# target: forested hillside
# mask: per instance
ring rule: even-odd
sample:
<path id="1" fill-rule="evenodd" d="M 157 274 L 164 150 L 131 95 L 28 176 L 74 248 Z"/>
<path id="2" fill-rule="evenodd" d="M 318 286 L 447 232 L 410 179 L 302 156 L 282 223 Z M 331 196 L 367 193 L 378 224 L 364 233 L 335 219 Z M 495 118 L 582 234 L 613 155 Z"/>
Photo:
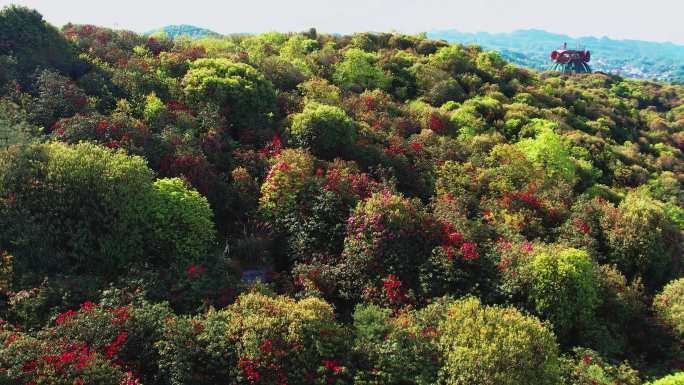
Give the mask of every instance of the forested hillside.
<path id="1" fill-rule="evenodd" d="M 541 30 L 520 30 L 509 33 L 465 33 L 451 30 L 429 32 L 427 36 L 434 39 L 444 39 L 452 43 L 477 44 L 485 48 L 500 52 L 504 58 L 516 64 L 542 70 L 549 69 L 549 52 L 567 42 L 569 48 L 581 47 L 592 51 L 592 66 L 595 70 L 611 73 L 617 73 L 623 76 L 636 78 L 665 80 L 684 84 L 684 46 L 675 44 L 633 40 L 618 40 L 607 38 L 586 37 L 576 38 L 565 35 L 552 33 Z"/>
<path id="2" fill-rule="evenodd" d="M 632 80 L 604 74 L 568 76 L 519 68 L 478 47 L 391 33 L 336 36 L 311 31 L 177 40 L 85 25 L 50 26 L 35 10 L 7 6 L 0 13 L 0 384 L 188 385 L 193 384 L 387 384 L 590 385 L 681 384 L 683 379 L 684 287 L 681 271 L 684 192 L 684 88 L 672 84 Z"/>
<path id="3" fill-rule="evenodd" d="M 148 32 L 146 35 L 154 35 L 160 33 L 164 34 L 168 38 L 172 39 L 185 36 L 191 38 L 215 37 L 221 35 L 211 30 L 190 25 L 170 25 L 159 29 Z"/>

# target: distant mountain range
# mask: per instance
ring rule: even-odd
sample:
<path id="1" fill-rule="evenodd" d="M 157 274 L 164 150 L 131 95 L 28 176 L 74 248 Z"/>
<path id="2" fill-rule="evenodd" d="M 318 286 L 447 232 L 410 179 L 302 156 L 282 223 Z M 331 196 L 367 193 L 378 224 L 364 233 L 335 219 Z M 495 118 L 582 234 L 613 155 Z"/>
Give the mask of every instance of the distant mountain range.
<path id="1" fill-rule="evenodd" d="M 500 52 L 505 59 L 516 64 L 537 69 L 547 69 L 550 63 L 549 53 L 567 41 L 569 48 L 582 47 L 592 51 L 592 66 L 594 70 L 615 73 L 629 77 L 684 82 L 684 46 L 674 44 L 632 40 L 615 40 L 605 37 L 600 38 L 592 37 L 573 38 L 567 35 L 551 33 L 541 30 L 530 29 L 515 31 L 511 33 L 465 33 L 454 30 L 444 30 L 429 32 L 428 37 L 432 39 L 441 39 L 456 43 L 480 45 L 484 48 Z"/>
<path id="2" fill-rule="evenodd" d="M 212 36 L 220 36 L 220 34 L 214 31 L 208 29 L 195 26 L 191 25 L 170 25 L 151 31 L 147 32 L 146 35 L 151 35 L 156 33 L 163 32 L 170 38 L 174 38 L 182 36 L 187 36 L 191 38 L 200 38 Z"/>

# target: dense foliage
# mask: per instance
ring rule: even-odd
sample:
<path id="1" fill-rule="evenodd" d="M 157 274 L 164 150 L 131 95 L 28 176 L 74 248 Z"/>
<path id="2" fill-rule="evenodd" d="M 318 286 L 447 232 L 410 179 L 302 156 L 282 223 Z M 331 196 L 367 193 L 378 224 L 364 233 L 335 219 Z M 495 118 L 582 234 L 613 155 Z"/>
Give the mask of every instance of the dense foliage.
<path id="1" fill-rule="evenodd" d="M 681 261 L 684 224 L 684 88 L 666 83 L 630 80 L 600 73 L 571 76 L 522 69 L 481 48 L 395 33 L 322 34 L 313 29 L 300 33 L 169 38 L 84 25 L 49 26 L 37 12 L 11 5 L 0 13 L 0 384 L 240 384 L 402 385 L 491 384 L 636 385 L 652 381 L 675 384 L 684 365 Z"/>

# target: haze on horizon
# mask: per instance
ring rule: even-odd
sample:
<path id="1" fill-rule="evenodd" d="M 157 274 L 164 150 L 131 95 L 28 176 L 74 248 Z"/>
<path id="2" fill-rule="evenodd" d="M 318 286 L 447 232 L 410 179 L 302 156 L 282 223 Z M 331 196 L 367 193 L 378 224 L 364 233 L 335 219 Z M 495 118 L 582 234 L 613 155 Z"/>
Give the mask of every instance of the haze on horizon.
<path id="1" fill-rule="evenodd" d="M 648 2 L 633 0 L 574 0 L 573 6 L 559 7 L 559 2 L 536 0 L 353 0 L 340 1 L 322 0 L 281 0 L 219 1 L 203 0 L 184 1 L 170 0 L 119 0 L 115 1 L 79 0 L 0 0 L 0 5 L 17 4 L 36 9 L 50 22 L 58 26 L 71 22 L 84 23 L 143 32 L 173 24 L 189 24 L 211 29 L 222 34 L 245 32 L 284 31 L 299 31 L 314 27 L 323 32 L 344 33 L 367 31 L 397 31 L 409 33 L 424 32 L 441 29 L 455 29 L 465 32 L 508 32 L 519 29 L 539 29 L 570 35 L 574 37 L 589 36 L 671 42 L 684 45 L 684 24 L 680 22 L 684 10 L 684 0 L 652 0 Z"/>

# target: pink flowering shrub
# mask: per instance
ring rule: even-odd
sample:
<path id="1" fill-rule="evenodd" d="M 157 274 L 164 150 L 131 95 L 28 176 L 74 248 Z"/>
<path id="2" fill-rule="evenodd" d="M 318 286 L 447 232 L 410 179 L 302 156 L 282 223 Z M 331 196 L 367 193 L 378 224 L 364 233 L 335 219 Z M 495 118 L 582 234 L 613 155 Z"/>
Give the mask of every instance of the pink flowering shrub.
<path id="1" fill-rule="evenodd" d="M 287 149 L 272 159 L 272 165 L 261 188 L 260 209 L 262 215 L 277 222 L 284 220 L 286 216 L 297 209 L 298 195 L 302 193 L 304 189 L 314 176 L 314 159 L 310 154 L 302 150 L 294 149 Z"/>
<path id="2" fill-rule="evenodd" d="M 434 220 L 427 214 L 419 202 L 409 200 L 400 195 L 386 191 L 375 193 L 366 200 L 359 203 L 347 221 L 347 235 L 344 242 L 344 251 L 340 261 L 336 266 L 339 276 L 341 295 L 349 299 L 372 298 L 378 299 L 382 297 L 380 290 L 384 287 L 382 281 L 390 275 L 395 275 L 394 279 L 402 282 L 401 291 L 407 295 L 414 295 L 418 287 L 418 278 L 420 266 L 425 262 L 425 258 L 439 239 L 438 227 Z M 394 303 L 401 296 L 389 295 L 386 289 L 384 297 Z"/>

